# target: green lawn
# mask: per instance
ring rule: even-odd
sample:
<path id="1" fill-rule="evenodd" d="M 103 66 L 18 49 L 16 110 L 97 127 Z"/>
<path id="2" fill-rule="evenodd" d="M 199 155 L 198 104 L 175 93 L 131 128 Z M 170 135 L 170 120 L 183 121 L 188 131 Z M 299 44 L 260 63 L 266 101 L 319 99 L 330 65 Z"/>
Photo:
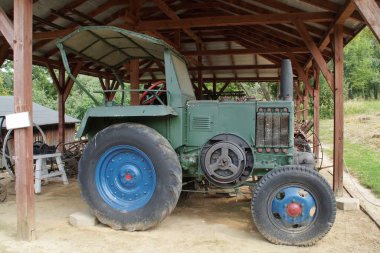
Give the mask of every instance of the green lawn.
<path id="1" fill-rule="evenodd" d="M 378 148 L 379 140 L 371 138 L 372 135 L 376 133 L 380 133 L 380 101 L 354 101 L 345 103 L 345 121 L 344 158 L 345 164 L 356 177 L 360 180 L 361 184 L 371 189 L 380 198 L 380 151 Z M 320 121 L 320 138 L 323 145 L 325 155 L 332 157 L 333 134 L 333 121 L 329 119 Z M 359 122 L 360 117 L 369 117 L 368 123 Z M 367 136 L 362 137 L 365 133 Z"/>

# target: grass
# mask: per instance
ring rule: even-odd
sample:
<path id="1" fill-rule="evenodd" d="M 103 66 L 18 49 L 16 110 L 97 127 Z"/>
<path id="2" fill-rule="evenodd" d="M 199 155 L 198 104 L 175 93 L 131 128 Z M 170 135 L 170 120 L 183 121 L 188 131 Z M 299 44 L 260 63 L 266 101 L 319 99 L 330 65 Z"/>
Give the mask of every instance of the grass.
<path id="1" fill-rule="evenodd" d="M 375 139 L 371 138 L 373 134 L 380 134 L 380 101 L 350 101 L 345 103 L 345 127 L 344 131 L 345 135 L 344 142 L 344 157 L 345 165 L 349 168 L 351 173 L 357 177 L 363 186 L 367 187 L 373 191 L 377 197 L 380 197 L 380 157 L 379 153 L 380 139 Z M 333 122 L 330 118 L 329 120 L 321 120 L 320 125 L 320 138 L 324 148 L 325 155 L 332 157 L 333 135 Z M 360 122 L 360 118 L 365 116 L 369 118 L 367 122 Z"/>
<path id="2" fill-rule="evenodd" d="M 362 100 L 352 100 L 344 103 L 344 112 L 346 116 L 351 115 L 366 114 L 364 115 L 371 114 L 375 114 L 380 113 L 380 100 L 370 100 L 366 101 Z"/>

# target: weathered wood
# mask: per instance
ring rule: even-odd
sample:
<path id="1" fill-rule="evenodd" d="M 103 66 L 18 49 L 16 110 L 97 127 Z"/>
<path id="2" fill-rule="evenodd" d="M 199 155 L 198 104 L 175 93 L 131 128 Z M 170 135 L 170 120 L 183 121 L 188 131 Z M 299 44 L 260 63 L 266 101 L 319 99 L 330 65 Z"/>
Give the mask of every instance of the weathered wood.
<path id="1" fill-rule="evenodd" d="M 369 27 L 377 38 L 380 43 L 380 9 L 378 4 L 373 0 L 354 0 L 355 3 L 359 11 Z"/>
<path id="2" fill-rule="evenodd" d="M 320 80 L 319 75 L 320 77 L 320 72 L 318 67 L 317 66 L 314 70 L 314 82 L 313 103 L 314 108 L 313 115 L 313 129 L 314 134 L 313 135 L 313 152 L 318 162 L 319 157 L 320 157 L 319 153 L 320 149 L 319 145 L 320 125 Z"/>
<path id="3" fill-rule="evenodd" d="M 310 53 L 309 49 L 304 47 L 267 47 L 265 48 L 258 48 L 236 49 L 229 49 L 209 50 L 187 51 L 181 51 L 182 54 L 187 56 L 188 55 L 228 55 L 235 54 L 233 55 L 242 54 L 277 54 L 298 53 Z"/>
<path id="4" fill-rule="evenodd" d="M 131 86 L 131 90 L 135 90 L 139 89 L 139 85 L 140 81 L 139 80 L 139 61 L 138 59 L 134 59 L 129 62 L 130 82 Z M 131 91 L 130 93 L 131 101 L 130 105 L 139 105 L 140 103 L 139 99 L 140 101 L 139 93 L 138 91 Z"/>
<path id="5" fill-rule="evenodd" d="M 65 82 L 63 97 L 65 103 L 69 95 L 74 84 L 74 80 L 72 78 L 68 77 L 67 76 L 66 84 Z M 83 62 L 77 62 L 75 66 L 73 72 L 72 70 L 72 75 L 76 78 L 79 74 L 80 71 L 83 64 Z"/>
<path id="6" fill-rule="evenodd" d="M 303 120 L 306 121 L 308 120 L 309 101 L 309 97 L 306 86 L 305 87 L 305 82 L 304 84 L 303 101 Z"/>
<path id="7" fill-rule="evenodd" d="M 29 112 L 31 120 L 32 118 L 32 4 L 33 0 L 14 0 L 14 43 L 13 41 L 13 35 L 10 43 L 14 45 L 14 109 L 16 113 L 21 112 Z M 34 189 L 33 154 L 33 126 L 27 128 L 15 129 L 14 133 L 15 141 L 15 149 L 16 195 L 17 217 L 17 238 L 29 241 L 35 239 L 35 212 Z"/>
<path id="8" fill-rule="evenodd" d="M 334 17 L 333 13 L 325 12 L 302 12 L 298 13 L 289 13 L 269 14 L 261 15 L 221 16 L 211 17 L 189 18 L 184 18 L 178 21 L 170 20 L 146 21 L 141 21 L 137 26 L 137 30 L 142 31 L 146 31 L 158 29 L 172 29 L 200 27 L 214 27 L 227 26 L 246 25 L 269 24 L 274 24 L 289 23 L 296 19 L 312 22 L 321 22 L 332 21 Z"/>
<path id="9" fill-rule="evenodd" d="M 0 5 L 0 32 L 3 34 L 9 45 L 13 48 L 14 32 L 14 28 L 12 22 L 4 11 Z"/>
<path id="10" fill-rule="evenodd" d="M 302 22 L 298 20 L 294 22 L 301 37 L 303 38 L 306 45 L 309 49 L 312 54 L 314 59 L 318 66 L 321 70 L 327 82 L 332 90 L 334 89 L 334 80 L 333 76 L 328 68 L 327 64 L 323 56 L 308 32 L 303 22 Z"/>
<path id="11" fill-rule="evenodd" d="M 335 24 L 344 24 L 344 23 L 352 14 L 355 11 L 356 7 L 353 1 L 349 0 L 350 1 L 346 1 L 346 2 L 337 14 L 335 19 L 329 27 L 328 29 L 323 36 L 322 40 L 320 40 L 319 47 L 318 47 L 321 52 L 323 52 L 327 47 L 330 42 L 330 34 L 332 34 L 334 30 Z M 310 67 L 312 63 L 312 56 L 307 62 L 306 67 Z M 328 1 L 324 1 L 322 2 L 326 2 Z M 320 2 L 322 1 L 317 1 Z"/>
<path id="12" fill-rule="evenodd" d="M 2 45 L 0 47 L 0 69 L 1 67 L 7 58 L 8 56 L 8 52 L 10 47 L 8 43 L 4 40 Z"/>
<path id="13" fill-rule="evenodd" d="M 343 112 L 344 114 L 343 106 L 344 102 L 343 87 L 344 76 L 343 55 L 343 25 L 336 25 L 334 32 L 334 69 L 335 67 L 334 75 L 335 79 L 334 100 L 334 149 L 333 164 L 334 168 L 333 179 L 333 190 L 337 196 L 341 196 L 343 193 L 343 148 L 344 118 Z"/>
<path id="14" fill-rule="evenodd" d="M 304 71 L 294 55 L 289 55 L 289 56 L 292 62 L 292 64 L 296 70 L 299 77 L 303 81 L 305 88 L 305 89 L 312 97 L 313 93 L 313 89 L 311 86 L 310 80 L 309 79 L 307 75 Z"/>

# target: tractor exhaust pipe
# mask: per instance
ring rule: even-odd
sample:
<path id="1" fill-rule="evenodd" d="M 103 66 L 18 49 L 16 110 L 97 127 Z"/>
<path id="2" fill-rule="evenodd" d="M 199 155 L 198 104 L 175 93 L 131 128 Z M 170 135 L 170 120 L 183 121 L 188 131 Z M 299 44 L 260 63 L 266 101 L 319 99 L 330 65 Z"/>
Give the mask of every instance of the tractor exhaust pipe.
<path id="1" fill-rule="evenodd" d="M 280 100 L 288 100 L 292 101 L 293 99 L 293 76 L 291 60 L 289 59 L 283 59 L 281 63 L 281 67 L 280 86 Z"/>

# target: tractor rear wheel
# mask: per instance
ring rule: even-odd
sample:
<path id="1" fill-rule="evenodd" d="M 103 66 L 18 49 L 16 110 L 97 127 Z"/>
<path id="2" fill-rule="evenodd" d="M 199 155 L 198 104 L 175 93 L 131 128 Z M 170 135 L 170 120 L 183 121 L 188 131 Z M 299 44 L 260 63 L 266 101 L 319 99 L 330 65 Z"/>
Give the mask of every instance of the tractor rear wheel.
<path id="1" fill-rule="evenodd" d="M 131 231 L 148 229 L 156 225 L 168 216 L 176 206 L 182 186 L 182 170 L 176 154 L 168 141 L 156 131 L 144 125 L 128 123 L 123 123 L 110 126 L 97 133 L 87 146 L 79 163 L 79 180 L 82 196 L 92 209 L 99 221 L 116 229 L 123 229 Z"/>
<path id="2" fill-rule="evenodd" d="M 257 184 L 253 191 L 251 208 L 253 220 L 259 232 L 267 239 L 273 243 L 286 245 L 309 246 L 314 244 L 325 236 L 331 228 L 335 220 L 336 210 L 336 204 L 334 195 L 326 180 L 314 170 L 307 169 L 301 166 L 285 166 L 273 170 L 266 174 Z"/>

